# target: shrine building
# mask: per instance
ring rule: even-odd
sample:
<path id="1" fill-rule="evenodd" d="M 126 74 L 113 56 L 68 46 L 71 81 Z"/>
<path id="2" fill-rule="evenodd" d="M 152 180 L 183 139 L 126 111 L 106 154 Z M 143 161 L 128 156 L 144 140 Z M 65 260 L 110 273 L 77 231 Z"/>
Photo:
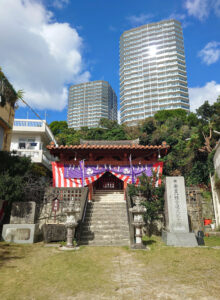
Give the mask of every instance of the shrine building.
<path id="1" fill-rule="evenodd" d="M 52 163 L 53 177 L 53 187 L 83 187 L 88 186 L 89 190 L 89 200 L 92 200 L 95 192 L 99 190 L 117 190 L 124 191 L 128 184 L 139 184 L 139 177 L 144 173 L 149 176 L 152 174 L 153 169 L 157 175 L 159 185 L 163 167 L 163 162 L 159 162 L 158 159 L 164 157 L 167 153 L 169 146 L 164 142 L 158 146 L 149 145 L 145 146 L 139 144 L 139 139 L 135 140 L 111 141 L 101 140 L 103 141 L 81 140 L 79 145 L 56 146 L 52 144 L 47 147 L 52 155 L 58 158 L 58 161 Z"/>

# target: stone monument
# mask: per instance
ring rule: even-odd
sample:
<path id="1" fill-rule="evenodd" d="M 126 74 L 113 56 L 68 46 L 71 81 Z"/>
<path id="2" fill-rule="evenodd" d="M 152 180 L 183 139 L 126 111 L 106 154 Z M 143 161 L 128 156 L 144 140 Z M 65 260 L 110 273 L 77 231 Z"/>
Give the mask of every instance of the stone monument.
<path id="1" fill-rule="evenodd" d="M 2 236 L 3 240 L 8 242 L 21 243 L 21 244 L 26 243 L 33 243 L 39 238 L 40 232 L 39 228 L 37 224 L 35 224 L 36 208 L 36 202 L 14 202 L 12 205 L 11 215 L 10 220 L 10 224 L 4 224 L 3 227 Z"/>
<path id="2" fill-rule="evenodd" d="M 189 247 L 193 247 L 198 246 L 195 234 L 189 232 L 189 227 L 187 210 L 186 197 L 184 177 L 166 177 L 166 181 L 165 188 L 166 186 L 165 195 L 165 208 L 166 230 L 162 230 L 162 238 L 166 244 L 172 246 Z"/>

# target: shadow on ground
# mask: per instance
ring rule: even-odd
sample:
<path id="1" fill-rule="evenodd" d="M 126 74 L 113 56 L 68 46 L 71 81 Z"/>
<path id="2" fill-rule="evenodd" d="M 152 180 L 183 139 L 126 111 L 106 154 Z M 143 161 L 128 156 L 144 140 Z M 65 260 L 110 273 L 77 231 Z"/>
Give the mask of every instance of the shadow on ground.
<path id="1" fill-rule="evenodd" d="M 156 243 L 156 241 L 152 239 L 148 239 L 150 240 L 143 240 L 143 244 L 146 246 L 148 246 Z"/>
<path id="2" fill-rule="evenodd" d="M 25 257 L 24 256 L 19 254 L 18 249 L 19 251 L 19 246 L 11 244 L 5 243 L 4 244 L 0 244 L 0 268 L 7 264 L 9 261 L 17 259 L 21 259 Z M 9 268 L 15 268 L 15 266 L 12 266 L 8 265 Z"/>

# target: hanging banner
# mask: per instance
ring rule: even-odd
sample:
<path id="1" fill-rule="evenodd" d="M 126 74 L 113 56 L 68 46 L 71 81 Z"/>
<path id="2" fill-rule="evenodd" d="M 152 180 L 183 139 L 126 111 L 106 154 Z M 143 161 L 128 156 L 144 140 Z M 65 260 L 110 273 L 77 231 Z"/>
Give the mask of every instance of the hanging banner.
<path id="1" fill-rule="evenodd" d="M 162 174 L 163 166 L 163 162 L 159 162 L 152 164 L 143 165 L 139 165 L 115 166 L 105 164 L 100 165 L 96 165 L 87 166 L 83 165 L 79 166 L 54 162 L 52 162 L 53 178 L 53 187 L 80 187 L 88 185 L 90 183 L 92 183 L 101 177 L 106 171 L 111 173 L 121 180 L 128 183 L 133 183 L 137 185 L 139 182 L 139 177 L 144 173 L 148 176 L 152 176 L 152 168 L 156 174 L 157 179 L 156 183 L 157 187 L 161 182 L 160 178 Z"/>

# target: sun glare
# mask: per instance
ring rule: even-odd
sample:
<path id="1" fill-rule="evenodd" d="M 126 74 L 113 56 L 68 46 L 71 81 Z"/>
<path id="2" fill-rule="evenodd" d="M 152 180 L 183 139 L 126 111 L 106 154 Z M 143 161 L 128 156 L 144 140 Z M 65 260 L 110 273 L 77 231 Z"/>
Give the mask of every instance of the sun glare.
<path id="1" fill-rule="evenodd" d="M 148 53 L 150 57 L 152 57 L 156 55 L 157 53 L 157 47 L 155 46 L 150 46 L 148 50 L 149 52 Z"/>

